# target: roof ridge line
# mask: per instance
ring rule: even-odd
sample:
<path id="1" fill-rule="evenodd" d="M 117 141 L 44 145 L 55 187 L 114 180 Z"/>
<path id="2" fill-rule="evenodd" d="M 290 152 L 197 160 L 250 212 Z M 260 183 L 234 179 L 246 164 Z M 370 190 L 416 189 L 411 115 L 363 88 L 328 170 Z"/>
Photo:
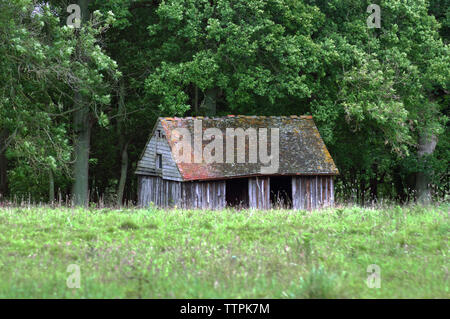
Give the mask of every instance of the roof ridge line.
<path id="1" fill-rule="evenodd" d="M 313 115 L 285 115 L 275 116 L 255 115 L 227 115 L 223 116 L 215 116 L 211 117 L 207 116 L 198 116 L 176 117 L 161 117 L 161 119 L 172 121 L 175 120 L 175 121 L 180 120 L 194 120 L 198 119 L 203 120 L 215 119 L 219 120 L 229 118 L 248 118 L 252 119 L 259 118 L 268 118 L 291 119 L 313 119 Z"/>

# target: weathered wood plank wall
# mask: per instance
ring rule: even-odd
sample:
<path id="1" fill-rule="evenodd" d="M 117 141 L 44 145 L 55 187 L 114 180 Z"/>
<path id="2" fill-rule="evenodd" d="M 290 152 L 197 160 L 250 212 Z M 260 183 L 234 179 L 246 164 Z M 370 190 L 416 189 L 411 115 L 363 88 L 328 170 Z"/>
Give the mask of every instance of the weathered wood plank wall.
<path id="1" fill-rule="evenodd" d="M 158 129 L 163 135 L 164 129 L 159 121 L 150 140 L 146 146 L 143 156 L 139 162 L 137 167 L 136 174 L 157 176 L 161 176 L 165 179 L 177 181 L 183 181 L 177 166 L 173 158 L 171 150 L 166 138 L 158 136 Z M 162 169 L 157 167 L 156 158 L 157 153 L 162 155 Z"/>
<path id="2" fill-rule="evenodd" d="M 177 181 L 165 180 L 160 177 L 154 176 L 139 176 L 138 205 L 144 207 L 148 206 L 152 203 L 159 207 L 172 207 L 176 206 L 182 208 L 193 209 L 197 208 L 202 209 L 220 209 L 225 208 L 226 204 L 225 189 L 225 181 L 195 182 L 186 182 L 182 183 Z"/>
<path id="3" fill-rule="evenodd" d="M 270 177 L 255 177 L 253 178 L 249 178 L 248 184 L 249 200 L 249 208 L 260 209 L 271 209 L 270 192 Z"/>
<path id="4" fill-rule="evenodd" d="M 221 209 L 225 208 L 226 204 L 226 185 L 225 181 L 202 181 L 200 182 L 186 182 L 182 183 L 182 207 L 188 209 L 193 209 L 197 208 L 202 209 Z"/>
<path id="5" fill-rule="evenodd" d="M 138 204 L 144 207 L 148 206 L 152 203 L 157 206 L 162 207 L 171 207 L 180 205 L 181 197 L 181 182 L 173 181 L 169 180 L 165 180 L 160 177 L 154 176 L 139 176 L 138 181 L 139 186 L 138 195 Z"/>
<path id="6" fill-rule="evenodd" d="M 334 205 L 334 201 L 333 176 L 292 176 L 292 187 L 293 209 L 301 209 L 312 210 L 326 207 Z"/>
<path id="7" fill-rule="evenodd" d="M 173 207 L 175 206 L 188 209 L 222 209 L 226 207 L 226 181 L 209 181 L 181 182 L 166 180 L 156 176 L 139 176 L 138 202 L 140 206 L 149 206 L 152 201 L 154 205 L 161 207 Z M 334 205 L 334 188 L 332 176 L 292 176 L 292 208 L 310 210 L 318 209 Z M 248 179 L 248 188 L 249 208 L 260 209 L 270 209 L 272 206 L 270 198 L 270 177 L 254 177 Z"/>

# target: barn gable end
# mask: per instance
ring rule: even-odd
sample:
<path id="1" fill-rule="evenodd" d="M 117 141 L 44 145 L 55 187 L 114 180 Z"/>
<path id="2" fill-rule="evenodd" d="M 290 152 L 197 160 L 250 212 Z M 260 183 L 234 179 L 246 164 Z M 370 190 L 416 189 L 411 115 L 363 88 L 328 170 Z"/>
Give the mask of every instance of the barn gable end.
<path id="1" fill-rule="evenodd" d="M 182 177 L 174 160 L 171 149 L 167 140 L 165 132 L 159 119 L 153 130 L 152 134 L 138 163 L 136 173 L 138 175 L 158 176 L 166 180 L 177 181 L 183 181 Z M 157 164 L 158 155 L 161 155 L 162 167 L 160 170 Z"/>

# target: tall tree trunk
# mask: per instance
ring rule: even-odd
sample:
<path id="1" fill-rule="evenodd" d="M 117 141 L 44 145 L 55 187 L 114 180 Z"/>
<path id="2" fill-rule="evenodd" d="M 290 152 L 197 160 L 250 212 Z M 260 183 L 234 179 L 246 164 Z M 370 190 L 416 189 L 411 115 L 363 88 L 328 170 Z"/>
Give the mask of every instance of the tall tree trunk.
<path id="1" fill-rule="evenodd" d="M 212 89 L 207 89 L 205 92 L 204 99 L 202 102 L 202 106 L 205 110 L 205 115 L 208 116 L 212 116 L 216 115 L 216 106 L 218 93 L 218 89 L 216 88 L 210 88 Z"/>
<path id="2" fill-rule="evenodd" d="M 432 173 L 431 168 L 426 164 L 424 156 L 427 155 L 431 155 L 434 151 L 437 143 L 437 139 L 436 135 L 432 134 L 422 134 L 419 139 L 418 153 L 418 157 L 421 170 L 417 173 L 416 180 L 417 201 L 423 204 L 430 204 L 431 200 L 430 177 Z"/>
<path id="3" fill-rule="evenodd" d="M 127 177 L 128 163 L 128 142 L 125 142 L 123 146 L 121 152 L 121 168 L 120 179 L 118 187 L 118 190 L 117 205 L 120 206 L 122 205 L 125 186 Z"/>
<path id="4" fill-rule="evenodd" d="M 90 146 L 91 126 L 89 104 L 84 101 L 82 94 L 78 91 L 74 91 L 74 107 L 76 111 L 74 112 L 73 121 L 75 133 L 74 150 L 74 182 L 72 190 L 73 201 L 76 206 L 87 206 L 88 202 L 88 187 L 89 165 L 89 154 Z M 77 2 L 81 10 L 81 28 L 83 28 L 85 23 L 89 20 L 89 10 L 88 8 L 89 0 L 78 0 Z M 82 53 L 76 55 L 80 58 L 83 59 Z M 77 45 L 77 50 L 79 49 Z"/>
<path id="5" fill-rule="evenodd" d="M 117 205 L 122 207 L 124 191 L 126 183 L 128 167 L 128 141 L 125 141 L 126 137 L 125 128 L 124 124 L 126 111 L 125 106 L 125 88 L 124 83 L 125 82 L 121 81 L 119 91 L 119 108 L 118 106 L 119 117 L 117 127 L 119 139 L 119 148 L 121 156 L 121 166 L 119 182 L 117 193 Z"/>
<path id="6" fill-rule="evenodd" d="M 86 206 L 88 203 L 88 187 L 89 165 L 89 158 L 90 142 L 91 130 L 90 111 L 88 106 L 83 101 L 83 99 L 80 93 L 76 91 L 75 96 L 75 108 L 79 108 L 74 113 L 74 127 L 76 138 L 75 136 L 74 159 L 74 182 L 72 191 L 74 203 L 77 206 Z"/>
<path id="7" fill-rule="evenodd" d="M 9 132 L 7 129 L 3 129 L 0 133 L 0 197 L 2 200 L 5 196 L 7 192 L 7 160 L 6 156 L 7 144 L 7 140 L 9 136 Z"/>
<path id="8" fill-rule="evenodd" d="M 52 204 L 54 203 L 55 199 L 55 194 L 54 179 L 54 175 L 52 169 L 49 169 L 49 203 Z"/>
<path id="9" fill-rule="evenodd" d="M 378 193 L 378 165 L 376 164 L 375 163 L 372 167 L 373 171 L 373 175 L 371 176 L 369 184 L 370 186 L 370 197 L 372 201 L 376 201 Z"/>

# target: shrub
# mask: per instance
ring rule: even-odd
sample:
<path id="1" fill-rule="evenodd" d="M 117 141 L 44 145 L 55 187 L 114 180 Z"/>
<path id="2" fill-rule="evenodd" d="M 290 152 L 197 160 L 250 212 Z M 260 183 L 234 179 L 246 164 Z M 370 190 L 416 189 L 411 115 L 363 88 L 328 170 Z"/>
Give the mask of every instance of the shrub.
<path id="1" fill-rule="evenodd" d="M 120 226 L 120 229 L 125 230 L 130 230 L 139 229 L 139 226 L 134 222 L 130 220 L 126 220 L 128 221 L 124 221 Z"/>

